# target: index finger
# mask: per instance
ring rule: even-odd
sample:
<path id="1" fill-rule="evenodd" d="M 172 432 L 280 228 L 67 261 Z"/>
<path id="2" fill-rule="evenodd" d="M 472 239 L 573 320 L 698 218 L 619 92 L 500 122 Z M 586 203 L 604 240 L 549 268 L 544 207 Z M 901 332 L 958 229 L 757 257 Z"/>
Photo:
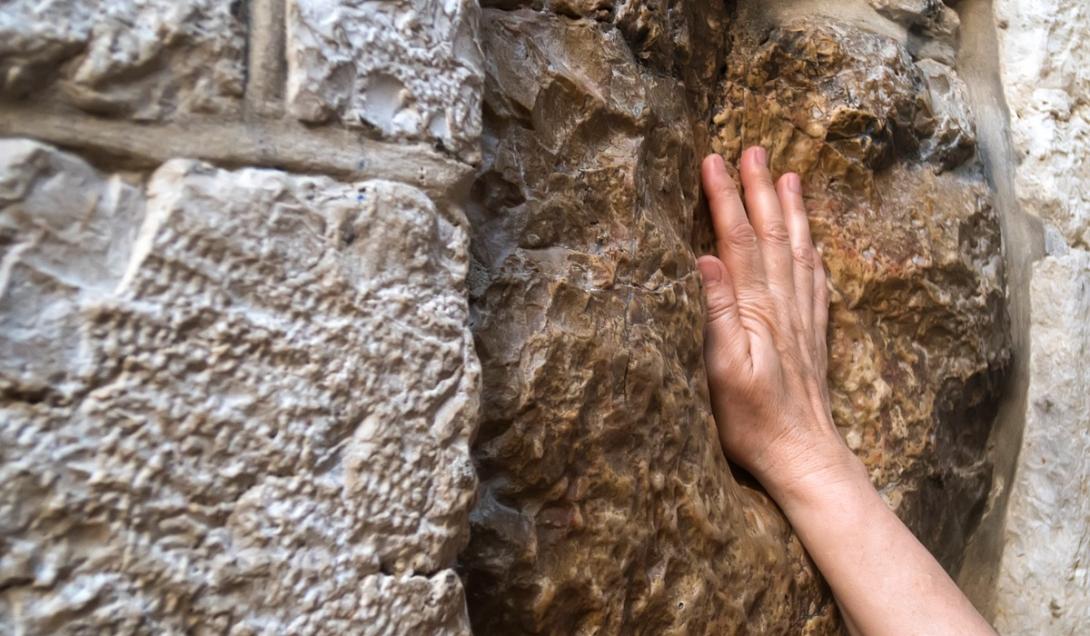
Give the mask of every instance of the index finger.
<path id="1" fill-rule="evenodd" d="M 736 186 L 727 172 L 723 158 L 716 153 L 706 157 L 702 164 L 702 178 L 704 190 L 709 200 L 718 256 L 726 265 L 739 296 L 755 293 L 765 287 L 765 274 L 755 232 L 747 216 Z"/>

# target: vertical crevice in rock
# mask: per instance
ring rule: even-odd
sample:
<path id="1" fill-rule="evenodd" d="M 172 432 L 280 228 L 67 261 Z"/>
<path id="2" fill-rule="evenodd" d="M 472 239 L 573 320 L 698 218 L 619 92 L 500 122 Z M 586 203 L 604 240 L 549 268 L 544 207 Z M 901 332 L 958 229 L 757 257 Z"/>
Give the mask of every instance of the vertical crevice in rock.
<path id="1" fill-rule="evenodd" d="M 283 94 L 286 77 L 285 34 L 285 0 L 238 0 L 244 7 L 248 26 L 245 100 L 249 110 L 257 110 L 266 115 L 274 116 L 283 114 Z"/>
<path id="2" fill-rule="evenodd" d="M 993 618 L 995 583 L 1001 556 L 1007 504 L 1025 422 L 1026 394 L 1029 381 L 1029 341 L 1030 319 L 1029 286 L 1033 263 L 1043 252 L 1044 243 L 1040 223 L 1023 212 L 1015 191 L 1015 168 L 1018 162 L 1010 140 L 1010 119 L 999 71 L 999 54 L 996 38 L 996 27 L 992 0 L 964 0 L 957 4 L 961 25 L 961 38 L 957 66 L 968 87 L 971 105 L 976 115 L 978 146 L 988 180 L 995 194 L 995 204 L 1004 239 L 1004 259 L 1007 271 L 1007 301 L 1011 323 L 1012 369 L 997 408 L 996 424 L 988 443 L 988 454 L 995 467 L 988 499 L 979 526 L 966 547 L 959 584 L 985 616 Z"/>

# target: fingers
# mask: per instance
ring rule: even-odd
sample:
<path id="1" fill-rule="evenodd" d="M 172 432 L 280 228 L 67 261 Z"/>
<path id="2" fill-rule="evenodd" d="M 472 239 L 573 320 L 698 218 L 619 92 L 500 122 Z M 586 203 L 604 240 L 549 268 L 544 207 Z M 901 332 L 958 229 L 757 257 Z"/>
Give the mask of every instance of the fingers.
<path id="1" fill-rule="evenodd" d="M 761 254 L 754 229 L 751 225 L 733 180 L 727 173 L 722 157 L 715 154 L 707 156 L 702 165 L 702 181 L 710 205 L 718 255 L 727 268 L 734 293 L 745 296 L 760 296 L 766 286 Z"/>
<path id="2" fill-rule="evenodd" d="M 774 187 L 771 175 L 767 166 L 767 153 L 763 148 L 753 147 L 744 152 L 741 161 L 741 177 L 744 188 L 747 210 L 758 240 L 763 263 L 769 286 L 782 299 L 793 297 L 795 292 L 793 278 L 790 238 L 785 222 L 780 200 Z"/>
<path id="3" fill-rule="evenodd" d="M 706 322 L 706 345 L 716 353 L 716 360 L 721 363 L 725 363 L 728 369 L 734 369 L 749 358 L 749 339 L 742 323 L 737 300 L 730 275 L 725 265 L 719 258 L 712 256 L 703 256 L 696 262 L 702 278 L 705 297 L 707 315 Z M 710 368 L 708 373 L 715 373 Z"/>
<path id="4" fill-rule="evenodd" d="M 801 182 L 797 174 L 787 173 L 780 178 L 777 184 L 777 191 L 782 207 L 789 236 L 792 257 L 794 292 L 799 313 L 805 333 L 810 334 L 814 325 L 814 307 L 813 303 L 815 266 L 813 245 L 808 220 L 801 189 Z"/>

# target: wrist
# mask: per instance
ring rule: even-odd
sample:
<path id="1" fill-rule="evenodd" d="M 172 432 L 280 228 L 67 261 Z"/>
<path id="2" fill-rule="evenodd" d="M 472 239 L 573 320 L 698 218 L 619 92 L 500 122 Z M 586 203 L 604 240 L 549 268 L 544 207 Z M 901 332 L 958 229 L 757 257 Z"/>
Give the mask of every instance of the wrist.
<path id="1" fill-rule="evenodd" d="M 758 477 L 771 496 L 790 517 L 791 511 L 814 508 L 825 508 L 842 498 L 856 498 L 867 492 L 876 493 L 864 465 L 838 437 L 834 439 L 827 439 L 807 444 L 795 453 L 785 453 L 775 461 L 770 462 Z"/>

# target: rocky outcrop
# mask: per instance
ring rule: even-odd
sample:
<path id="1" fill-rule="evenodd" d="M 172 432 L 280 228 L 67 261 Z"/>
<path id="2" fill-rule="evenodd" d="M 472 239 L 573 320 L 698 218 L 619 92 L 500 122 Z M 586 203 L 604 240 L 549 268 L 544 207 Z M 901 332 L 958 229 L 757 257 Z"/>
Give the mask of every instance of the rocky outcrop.
<path id="1" fill-rule="evenodd" d="M 837 421 L 888 500 L 954 571 L 991 483 L 984 448 L 1008 351 L 999 229 L 976 158 L 971 120 L 956 73 L 936 61 L 919 67 L 902 42 L 854 27 L 811 19 L 770 29 L 690 6 L 676 7 L 668 23 L 656 3 L 627 3 L 621 11 L 553 3 L 546 12 L 487 10 L 482 24 L 486 66 L 485 155 L 470 212 L 474 265 L 470 289 L 484 380 L 481 429 L 475 450 L 482 485 L 463 565 L 473 626 L 484 633 L 573 633 L 593 629 L 677 634 L 734 632 L 742 625 L 756 633 L 835 632 L 832 603 L 774 505 L 743 475 L 732 474 L 722 459 L 709 413 L 700 353 L 701 299 L 693 257 L 709 243 L 695 167 L 711 134 L 714 148 L 733 160 L 745 144 L 763 143 L 772 150 L 774 170 L 806 173 L 814 219 L 836 289 L 831 370 Z M 642 29 L 623 18 L 644 15 Z"/>
<path id="2" fill-rule="evenodd" d="M 539 12 L 486 10 L 482 24 L 487 75 L 485 98 L 485 160 L 474 189 L 471 294 L 478 354 L 483 368 L 482 420 L 474 451 L 481 482 L 479 501 L 471 519 L 471 543 L 462 558 L 472 621 L 478 633 L 579 633 L 586 631 L 684 634 L 729 632 L 746 623 L 757 632 L 829 630 L 832 611 L 828 596 L 782 517 L 763 495 L 733 479 L 721 452 L 708 406 L 701 348 L 701 292 L 689 240 L 699 196 L 696 168 L 706 137 L 705 105 L 719 63 L 725 16 L 691 4 L 672 27 L 644 6 L 642 27 L 634 29 L 623 15 L 616 27 Z M 673 72 L 682 66 L 694 70 L 690 84 Z"/>
<path id="3" fill-rule="evenodd" d="M 921 69 L 897 41 L 861 29 L 809 20 L 777 27 L 765 38 L 741 34 L 728 60 L 719 112 L 717 148 L 728 157 L 736 157 L 744 146 L 761 142 L 769 148 L 774 172 L 796 171 L 804 175 L 813 230 L 831 277 L 830 382 L 834 416 L 850 447 L 862 457 L 884 497 L 948 569 L 956 572 L 965 542 L 985 502 L 992 474 L 984 452 L 1009 351 L 999 227 L 975 154 L 970 116 L 960 99 L 947 99 L 957 75 L 927 61 Z"/>

